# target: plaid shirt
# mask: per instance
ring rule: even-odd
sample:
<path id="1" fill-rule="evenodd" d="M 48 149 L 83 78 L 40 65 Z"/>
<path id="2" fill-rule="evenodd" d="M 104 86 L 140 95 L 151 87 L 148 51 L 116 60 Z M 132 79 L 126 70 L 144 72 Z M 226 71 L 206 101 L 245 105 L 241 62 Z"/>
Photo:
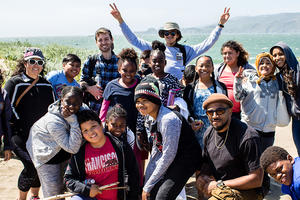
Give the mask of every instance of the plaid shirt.
<path id="1" fill-rule="evenodd" d="M 120 77 L 120 75 L 118 71 L 118 64 L 117 66 L 118 61 L 118 57 L 112 52 L 112 58 L 109 60 L 104 59 L 104 58 L 101 54 L 97 54 L 97 60 L 95 66 L 89 66 L 94 63 L 90 60 L 94 57 L 93 56 L 89 57 L 85 62 L 83 67 L 80 81 L 84 81 L 86 82 L 90 85 L 94 85 L 96 84 L 95 79 L 96 75 L 100 73 L 101 79 L 101 85 L 104 90 L 107 84 L 107 83 L 116 78 Z M 90 70 L 94 70 L 91 73 Z"/>

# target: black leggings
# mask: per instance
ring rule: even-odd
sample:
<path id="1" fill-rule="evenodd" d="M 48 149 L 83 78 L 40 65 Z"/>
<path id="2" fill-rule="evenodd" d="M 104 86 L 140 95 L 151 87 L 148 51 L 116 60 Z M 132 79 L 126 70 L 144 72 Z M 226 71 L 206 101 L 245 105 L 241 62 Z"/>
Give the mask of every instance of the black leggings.
<path id="1" fill-rule="evenodd" d="M 40 187 L 40 182 L 38 177 L 37 172 L 32 162 L 28 152 L 27 153 L 26 145 L 26 141 L 21 137 L 17 135 L 14 135 L 11 139 L 12 144 L 14 149 L 14 153 L 19 157 L 24 166 L 24 168 L 19 176 L 18 183 L 18 189 L 24 192 L 28 192 L 29 191 L 31 187 Z"/>
<path id="2" fill-rule="evenodd" d="M 184 158 L 180 158 L 182 159 L 177 159 L 171 164 L 163 178 L 157 183 L 151 191 L 150 194 L 150 199 L 153 200 L 175 200 L 185 185 L 188 180 L 193 174 L 196 170 L 197 168 L 197 164 L 195 163 L 191 163 L 191 158 L 186 159 Z"/>

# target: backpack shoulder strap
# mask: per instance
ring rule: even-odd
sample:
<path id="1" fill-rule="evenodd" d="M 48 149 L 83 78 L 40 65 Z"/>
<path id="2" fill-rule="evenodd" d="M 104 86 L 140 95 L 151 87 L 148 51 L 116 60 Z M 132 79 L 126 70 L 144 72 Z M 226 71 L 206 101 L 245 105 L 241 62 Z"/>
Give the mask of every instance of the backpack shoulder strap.
<path id="1" fill-rule="evenodd" d="M 187 59 L 185 46 L 177 43 L 173 46 L 179 48 L 180 51 L 183 55 L 183 64 L 185 67 L 186 63 L 187 60 L 185 59 Z"/>
<path id="2" fill-rule="evenodd" d="M 92 77 L 93 75 L 93 71 L 95 67 L 97 61 L 98 55 L 99 54 L 97 54 L 93 55 L 91 57 L 91 55 L 88 57 L 89 61 L 88 70 L 89 68 L 89 77 Z"/>

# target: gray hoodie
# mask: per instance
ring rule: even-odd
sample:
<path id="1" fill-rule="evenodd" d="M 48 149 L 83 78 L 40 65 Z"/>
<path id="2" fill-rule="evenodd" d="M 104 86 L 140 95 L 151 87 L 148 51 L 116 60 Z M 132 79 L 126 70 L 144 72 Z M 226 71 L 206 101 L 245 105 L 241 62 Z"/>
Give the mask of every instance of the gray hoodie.
<path id="1" fill-rule="evenodd" d="M 262 79 L 261 83 L 257 85 L 256 81 L 259 78 L 256 71 L 251 69 L 246 69 L 243 73 L 244 78 L 243 79 L 235 77 L 234 84 L 234 96 L 236 101 L 241 101 L 241 116 L 242 120 L 255 129 L 264 132 L 271 132 L 275 131 L 277 120 L 277 110 L 278 96 L 279 88 L 277 80 L 271 80 L 267 82 Z"/>
<path id="2" fill-rule="evenodd" d="M 82 141 L 82 136 L 81 131 L 78 124 L 76 115 L 74 114 L 66 118 L 63 117 L 60 112 L 59 101 L 57 101 L 50 105 L 46 114 L 36 122 L 34 124 L 31 128 L 30 132 L 29 137 L 26 143 L 26 147 L 35 166 L 37 168 L 46 163 L 51 159 L 62 149 L 68 152 L 73 154 L 77 153 L 81 145 Z"/>

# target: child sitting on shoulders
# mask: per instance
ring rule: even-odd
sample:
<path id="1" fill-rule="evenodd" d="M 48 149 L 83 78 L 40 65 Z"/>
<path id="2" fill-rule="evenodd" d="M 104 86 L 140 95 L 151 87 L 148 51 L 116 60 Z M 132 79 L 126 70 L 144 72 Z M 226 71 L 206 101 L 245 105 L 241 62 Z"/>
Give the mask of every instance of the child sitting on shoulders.
<path id="1" fill-rule="evenodd" d="M 293 200 L 300 200 L 300 158 L 298 157 L 294 158 L 284 149 L 280 147 L 276 146 L 271 146 L 266 149 L 261 156 L 260 160 L 260 164 L 263 169 L 266 172 L 279 183 L 282 184 L 282 193 L 287 194 L 291 196 Z"/>
<path id="2" fill-rule="evenodd" d="M 61 99 L 61 92 L 64 86 L 73 86 L 80 87 L 80 86 L 74 78 L 80 73 L 81 65 L 81 61 L 79 57 L 77 55 L 73 54 L 68 54 L 63 58 L 62 65 L 63 70 L 52 71 L 48 73 L 46 77 L 47 79 L 51 84 L 54 90 L 57 99 Z"/>
<path id="3" fill-rule="evenodd" d="M 123 143 L 119 140 L 109 134 L 104 133 L 101 121 L 96 113 L 90 110 L 78 111 L 77 117 L 81 130 L 82 135 L 87 142 L 82 146 L 77 154 L 73 155 L 65 173 L 65 178 L 66 186 L 73 192 L 79 194 L 72 197 L 71 200 L 112 199 L 110 200 L 125 199 L 138 199 L 139 183 L 139 176 L 137 163 L 133 152 L 128 143 Z M 122 189 L 100 190 L 98 187 L 114 183 L 119 182 L 119 187 L 123 187 L 128 186 L 127 190 Z"/>
<path id="4" fill-rule="evenodd" d="M 132 149 L 134 148 L 135 138 L 134 134 L 127 126 L 126 120 L 127 114 L 126 110 L 120 105 L 122 104 L 117 104 L 111 108 L 107 113 L 106 118 L 106 126 L 105 128 L 108 133 L 111 134 L 116 137 L 120 140 L 124 142 L 128 142 Z"/>

